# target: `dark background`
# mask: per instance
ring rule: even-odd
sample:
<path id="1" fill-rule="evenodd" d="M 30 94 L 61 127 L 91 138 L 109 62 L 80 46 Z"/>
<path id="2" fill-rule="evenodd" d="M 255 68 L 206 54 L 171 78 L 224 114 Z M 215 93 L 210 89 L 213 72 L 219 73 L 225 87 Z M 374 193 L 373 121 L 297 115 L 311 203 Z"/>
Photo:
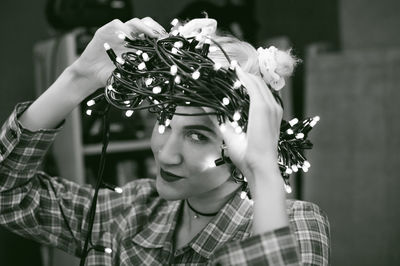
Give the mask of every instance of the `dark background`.
<path id="1" fill-rule="evenodd" d="M 330 218 L 332 238 L 332 265 L 400 265 L 400 232 L 398 221 L 400 217 L 399 198 L 400 180 L 397 173 L 399 162 L 399 112 L 400 36 L 398 32 L 400 25 L 400 2 L 393 0 L 373 0 L 369 1 L 355 0 L 263 0 L 245 1 L 246 9 L 232 10 L 221 8 L 228 1 L 208 1 L 210 17 L 222 16 L 218 21 L 235 19 L 242 24 L 246 39 L 256 45 L 265 44 L 268 39 L 286 36 L 290 40 L 295 52 L 304 62 L 295 73 L 292 86 L 294 99 L 292 105 L 294 115 L 298 117 L 320 114 L 322 121 L 311 137 L 316 145 L 309 158 L 313 165 L 309 173 L 299 179 L 296 197 L 315 202 L 325 210 Z M 55 36 L 55 31 L 47 23 L 44 12 L 46 1 L 42 0 L 20 2 L 6 0 L 0 2 L 0 54 L 0 121 L 4 122 L 17 102 L 35 99 L 32 51 L 34 43 Z M 0 265 L 42 265 L 40 256 L 39 245 L 0 229 Z M 150 16 L 165 26 L 178 14 L 196 12 L 201 15 L 193 1 L 166 0 L 162 1 L 149 0 L 145 1 L 132 0 L 132 15 L 139 17 Z M 231 1 L 241 5 L 243 1 Z"/>

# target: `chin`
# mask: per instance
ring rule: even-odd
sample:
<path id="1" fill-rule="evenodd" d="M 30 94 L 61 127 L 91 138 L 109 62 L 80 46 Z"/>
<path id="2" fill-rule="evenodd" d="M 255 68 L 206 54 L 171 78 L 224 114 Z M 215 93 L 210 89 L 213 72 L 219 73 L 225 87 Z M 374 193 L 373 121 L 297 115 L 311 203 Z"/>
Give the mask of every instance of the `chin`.
<path id="1" fill-rule="evenodd" d="M 185 198 L 185 197 L 180 190 L 179 192 L 179 186 L 175 186 L 164 182 L 160 176 L 157 176 L 156 179 L 156 187 L 157 191 L 161 198 L 172 201 L 175 200 L 180 200 Z"/>

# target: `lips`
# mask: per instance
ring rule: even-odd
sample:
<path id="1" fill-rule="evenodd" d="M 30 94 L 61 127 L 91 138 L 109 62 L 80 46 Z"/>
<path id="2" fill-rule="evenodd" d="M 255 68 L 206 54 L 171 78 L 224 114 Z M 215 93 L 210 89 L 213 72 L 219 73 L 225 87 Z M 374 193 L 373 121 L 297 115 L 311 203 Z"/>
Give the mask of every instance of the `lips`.
<path id="1" fill-rule="evenodd" d="M 168 182 L 172 182 L 177 181 L 184 178 L 184 177 L 172 174 L 172 173 L 166 171 L 161 168 L 160 169 L 160 175 L 164 180 Z"/>

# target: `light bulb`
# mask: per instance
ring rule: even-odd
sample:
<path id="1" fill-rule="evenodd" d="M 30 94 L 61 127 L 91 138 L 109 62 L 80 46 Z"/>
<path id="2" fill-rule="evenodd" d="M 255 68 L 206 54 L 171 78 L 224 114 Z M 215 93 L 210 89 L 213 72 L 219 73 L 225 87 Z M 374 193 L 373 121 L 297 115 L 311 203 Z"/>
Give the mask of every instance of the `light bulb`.
<path id="1" fill-rule="evenodd" d="M 123 189 L 119 187 L 115 187 L 114 190 L 115 192 L 121 194 L 123 191 Z"/>
<path id="2" fill-rule="evenodd" d="M 92 113 L 92 110 L 88 109 L 87 111 L 86 109 L 86 113 L 89 117 Z"/>
<path id="3" fill-rule="evenodd" d="M 217 63 L 215 63 L 213 67 L 215 71 L 216 70 L 217 71 L 222 67 L 221 64 Z"/>
<path id="4" fill-rule="evenodd" d="M 238 62 L 236 60 L 232 60 L 230 64 L 230 68 L 233 70 L 235 70 L 238 65 Z"/>
<path id="5" fill-rule="evenodd" d="M 183 42 L 182 41 L 178 41 L 174 43 L 174 47 L 178 48 L 178 49 L 182 47 L 183 46 Z"/>
<path id="6" fill-rule="evenodd" d="M 181 79 L 179 75 L 177 75 L 174 80 L 174 81 L 176 84 L 180 84 L 181 83 Z"/>
<path id="7" fill-rule="evenodd" d="M 178 51 L 174 46 L 171 50 L 171 51 L 173 54 L 177 54 L 178 52 Z"/>
<path id="8" fill-rule="evenodd" d="M 117 57 L 116 59 L 117 63 L 121 64 L 121 65 L 125 64 L 125 60 L 120 57 Z"/>
<path id="9" fill-rule="evenodd" d="M 241 191 L 240 196 L 241 199 L 243 199 L 247 198 L 247 193 L 245 191 Z"/>
<path id="10" fill-rule="evenodd" d="M 95 102 L 92 98 L 92 100 L 90 100 L 87 102 L 87 106 L 92 106 L 96 103 Z"/>
<path id="11" fill-rule="evenodd" d="M 142 50 L 138 50 L 137 49 L 136 54 L 140 56 L 143 52 Z"/>
<path id="12" fill-rule="evenodd" d="M 145 62 L 149 61 L 149 57 L 147 53 L 143 53 L 142 56 L 142 57 Z"/>
<path id="13" fill-rule="evenodd" d="M 105 49 L 106 50 L 110 50 L 111 48 L 109 44 L 108 43 L 104 43 L 103 45 Z"/>
<path id="14" fill-rule="evenodd" d="M 309 127 L 314 127 L 317 123 L 317 121 L 313 120 L 312 120 L 309 125 L 311 126 Z"/>
<path id="15" fill-rule="evenodd" d="M 178 70 L 177 66 L 176 65 L 172 65 L 170 68 L 170 71 L 171 75 L 176 75 Z"/>
<path id="16" fill-rule="evenodd" d="M 134 112 L 133 110 L 128 110 L 125 112 L 125 116 L 127 117 L 131 117 Z"/>
<path id="17" fill-rule="evenodd" d="M 236 89 L 237 89 L 241 87 L 242 83 L 238 80 L 236 80 L 233 86 L 235 90 Z"/>
<path id="18" fill-rule="evenodd" d="M 286 184 L 284 184 L 284 185 L 286 192 L 290 194 L 292 191 L 292 189 L 290 185 Z"/>
<path id="19" fill-rule="evenodd" d="M 296 136 L 296 139 L 303 139 L 304 137 L 304 133 L 303 133 L 299 132 L 301 133 L 296 134 L 295 138 Z"/>
<path id="20" fill-rule="evenodd" d="M 104 251 L 105 253 L 110 254 L 112 253 L 112 249 L 110 248 L 105 248 Z"/>
<path id="21" fill-rule="evenodd" d="M 146 68 L 146 64 L 143 62 L 139 64 L 138 67 L 139 70 L 142 70 Z"/>
<path id="22" fill-rule="evenodd" d="M 165 126 L 163 125 L 159 125 L 158 130 L 159 133 L 162 134 L 165 132 Z"/>
<path id="23" fill-rule="evenodd" d="M 296 124 L 297 124 L 299 120 L 297 118 L 293 118 L 293 119 L 289 121 L 290 126 L 292 127 Z"/>
<path id="24" fill-rule="evenodd" d="M 152 93 L 159 94 L 162 90 L 163 89 L 159 86 L 155 86 L 152 91 L 154 92 Z"/>
<path id="25" fill-rule="evenodd" d="M 207 167 L 207 168 L 211 168 L 216 167 L 215 160 L 214 160 L 210 158 L 208 158 L 207 160 L 206 158 L 206 163 L 205 163 Z"/>
<path id="26" fill-rule="evenodd" d="M 286 131 L 288 135 L 292 135 L 294 133 L 292 129 L 290 129 L 290 128 Z"/>
<path id="27" fill-rule="evenodd" d="M 145 81 L 146 86 L 150 86 L 153 81 L 153 79 L 151 78 L 147 78 Z"/>
<path id="28" fill-rule="evenodd" d="M 239 112 L 237 111 L 236 111 L 233 116 L 233 120 L 236 121 L 240 120 L 241 116 Z"/>
<path id="29" fill-rule="evenodd" d="M 303 164 L 305 166 L 308 168 L 312 167 L 311 166 L 311 165 L 308 161 L 304 161 Z"/>
<path id="30" fill-rule="evenodd" d="M 230 103 L 229 98 L 225 97 L 224 97 L 222 101 L 223 103 L 223 105 L 228 105 Z"/>
<path id="31" fill-rule="evenodd" d="M 292 165 L 291 168 L 293 171 L 294 172 L 298 172 L 298 167 L 296 165 Z"/>
<path id="32" fill-rule="evenodd" d="M 200 77 L 200 72 L 198 71 L 196 71 L 192 73 L 192 78 L 196 80 Z"/>
<path id="33" fill-rule="evenodd" d="M 288 168 L 286 168 L 285 173 L 289 175 L 293 173 L 292 169 Z"/>
<path id="34" fill-rule="evenodd" d="M 242 131 L 242 128 L 239 126 L 235 128 L 235 132 L 238 134 L 242 133 L 243 129 Z"/>
<path id="35" fill-rule="evenodd" d="M 171 22 L 170 24 L 173 26 L 176 26 L 179 22 L 180 21 L 176 18 L 174 18 Z"/>

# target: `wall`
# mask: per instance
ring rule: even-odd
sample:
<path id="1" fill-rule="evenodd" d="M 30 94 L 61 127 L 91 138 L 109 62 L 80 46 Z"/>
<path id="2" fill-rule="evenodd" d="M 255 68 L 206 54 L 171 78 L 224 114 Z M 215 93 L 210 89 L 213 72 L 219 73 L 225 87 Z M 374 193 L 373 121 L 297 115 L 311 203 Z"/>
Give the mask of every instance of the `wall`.
<path id="1" fill-rule="evenodd" d="M 32 49 L 34 43 L 48 36 L 46 24 L 43 11 L 45 0 L 31 1 L 25 1 L 22 5 L 22 2 L 8 0 L 0 2 L 0 15 L 1 19 L 0 28 L 1 39 L 0 48 L 1 53 L 0 68 L 1 73 L 0 86 L 0 121 L 4 121 L 16 103 L 34 98 L 33 77 L 33 72 Z"/>
<path id="2" fill-rule="evenodd" d="M 45 0 L 29 1 L 20 2 L 16 1 L 7 0 L 0 2 L 0 33 L 1 37 L 0 48 L 1 57 L 0 64 L 0 121 L 3 122 L 8 116 L 17 102 L 34 99 L 32 48 L 35 42 L 48 36 L 45 19 L 43 13 Z M 4 229 L 0 228 L 0 259 L 1 265 L 40 265 L 39 245 L 12 234 Z"/>
<path id="3" fill-rule="evenodd" d="M 399 139 L 400 131 L 399 87 L 400 59 L 400 38 L 397 32 L 400 25 L 399 2 L 390 0 L 380 1 L 350 1 L 344 0 L 340 2 L 342 52 L 311 54 L 307 57 L 306 74 L 306 114 L 311 115 L 320 115 L 322 120 L 310 136 L 316 147 L 307 155 L 313 165 L 304 180 L 305 199 L 317 203 L 327 212 L 331 222 L 332 265 L 400 265 L 400 229 L 397 223 L 400 219 L 399 197 L 400 183 L 398 172 L 400 143 Z"/>
<path id="4" fill-rule="evenodd" d="M 399 17 L 400 11 L 400 2 L 396 0 L 374 0 L 370 1 L 358 0 L 340 0 L 340 15 L 341 33 L 342 45 L 344 49 L 372 49 L 376 48 L 383 49 L 391 48 L 400 46 L 400 33 L 399 35 L 400 21 Z"/>

